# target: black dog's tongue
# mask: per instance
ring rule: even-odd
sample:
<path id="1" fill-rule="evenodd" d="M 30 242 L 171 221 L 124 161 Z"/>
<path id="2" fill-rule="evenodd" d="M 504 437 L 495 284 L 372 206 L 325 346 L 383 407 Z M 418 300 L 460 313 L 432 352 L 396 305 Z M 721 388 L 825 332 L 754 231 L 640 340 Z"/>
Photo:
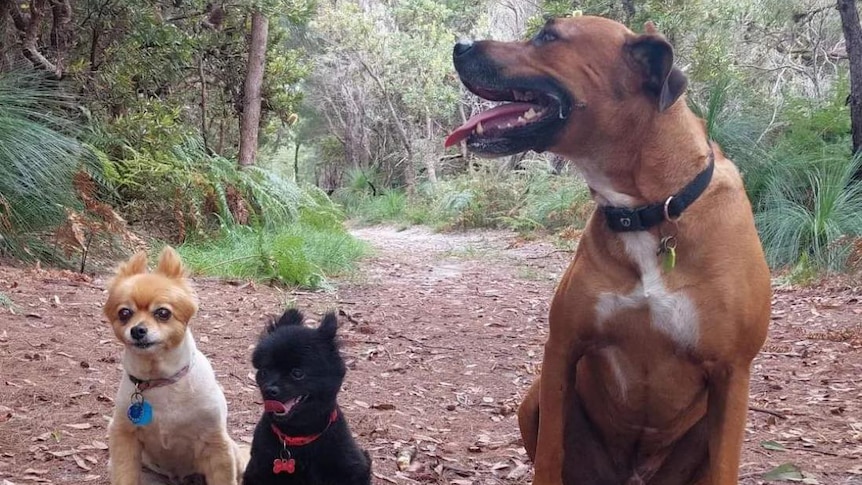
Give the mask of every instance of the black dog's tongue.
<path id="1" fill-rule="evenodd" d="M 264 408 L 265 412 L 269 412 L 278 414 L 282 414 L 287 413 L 288 409 L 285 404 L 279 401 L 271 400 L 264 400 Z"/>
<path id="2" fill-rule="evenodd" d="M 283 415 L 288 413 L 291 409 L 297 405 L 302 398 L 301 396 L 289 400 L 285 402 L 281 402 L 276 400 L 264 400 L 264 408 L 265 412 L 273 413 L 279 415 Z"/>

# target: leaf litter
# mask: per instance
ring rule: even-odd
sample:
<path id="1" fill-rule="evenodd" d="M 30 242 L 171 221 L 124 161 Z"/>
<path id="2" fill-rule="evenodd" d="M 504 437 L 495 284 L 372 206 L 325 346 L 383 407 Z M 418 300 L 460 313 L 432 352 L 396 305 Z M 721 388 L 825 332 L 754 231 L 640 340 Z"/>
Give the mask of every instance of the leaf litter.
<path id="1" fill-rule="evenodd" d="M 374 484 L 528 484 L 533 470 L 518 433 L 516 411 L 525 392 L 540 371 L 549 300 L 570 256 L 544 240 L 524 241 L 507 232 L 491 231 L 439 235 L 416 227 L 404 231 L 375 226 L 354 231 L 377 248 L 374 256 L 362 264 L 360 277 L 344 279 L 333 293 L 299 292 L 199 278 L 194 281 L 202 307 L 192 326 L 199 347 L 211 360 L 228 400 L 230 432 L 239 441 L 249 442 L 262 406 L 250 363 L 250 351 L 265 321 L 291 300 L 313 319 L 332 309 L 340 309 L 342 346 L 349 369 L 340 402 L 355 434 L 374 459 Z M 0 483 L 79 483 L 108 484 L 106 431 L 119 378 L 121 348 L 101 314 L 106 275 L 85 280 L 68 272 L 0 267 L 0 288 L 22 311 L 0 308 L 0 368 L 4 369 L 0 397 Z M 740 484 L 753 485 L 775 480 L 826 485 L 857 484 L 862 476 L 862 387 L 861 289 L 850 282 L 832 279 L 810 289 L 776 285 L 769 339 L 754 364 Z"/>

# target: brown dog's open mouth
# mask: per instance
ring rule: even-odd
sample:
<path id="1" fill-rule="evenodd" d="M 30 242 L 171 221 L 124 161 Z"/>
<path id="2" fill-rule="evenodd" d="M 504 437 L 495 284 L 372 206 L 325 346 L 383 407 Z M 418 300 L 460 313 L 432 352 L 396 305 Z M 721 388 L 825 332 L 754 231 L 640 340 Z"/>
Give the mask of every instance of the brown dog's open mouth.
<path id="1" fill-rule="evenodd" d="M 562 125 L 569 112 L 570 103 L 567 96 L 553 86 L 541 86 L 537 89 L 524 88 L 502 89 L 491 89 L 483 87 L 472 86 L 462 79 L 466 87 L 476 95 L 491 101 L 503 101 L 504 103 L 475 115 L 462 125 L 454 130 L 446 139 L 445 146 L 449 147 L 466 140 L 470 149 L 476 152 L 492 155 L 501 155 L 531 149 L 544 150 L 546 140 L 551 138 Z M 540 86 L 546 82 L 530 82 Z"/>

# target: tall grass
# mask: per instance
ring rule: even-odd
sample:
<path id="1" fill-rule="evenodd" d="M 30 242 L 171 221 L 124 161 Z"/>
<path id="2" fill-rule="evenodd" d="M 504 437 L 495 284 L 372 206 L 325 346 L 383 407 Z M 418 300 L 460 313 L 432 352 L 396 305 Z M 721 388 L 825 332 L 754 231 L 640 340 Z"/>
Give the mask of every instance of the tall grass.
<path id="1" fill-rule="evenodd" d="M 329 286 L 329 278 L 353 270 L 355 261 L 367 253 L 366 245 L 342 229 L 329 226 L 321 226 L 301 220 L 279 229 L 261 229 L 244 226 L 236 226 L 223 229 L 219 237 L 205 243 L 190 243 L 179 247 L 179 252 L 190 267 L 197 273 L 213 276 L 251 279 L 309 288 L 325 288 Z"/>
<path id="2" fill-rule="evenodd" d="M 482 163 L 474 170 L 439 182 L 435 185 L 425 184 L 419 187 L 415 196 L 410 198 L 398 189 L 385 189 L 376 196 L 366 189 L 367 182 L 351 184 L 336 193 L 335 199 L 345 207 L 347 215 L 356 221 L 371 224 L 389 222 L 404 224 L 427 224 L 445 230 L 479 228 L 508 228 L 519 231 L 552 230 L 571 226 L 582 227 L 592 208 L 587 187 L 579 177 L 553 174 L 545 160 L 528 160 L 522 164 L 523 168 L 514 171 L 493 162 Z"/>
<path id="3" fill-rule="evenodd" d="M 862 237 L 862 184 L 853 180 L 853 175 L 862 164 L 862 156 L 826 158 L 809 164 L 799 174 L 785 168 L 777 168 L 768 186 L 761 206 L 756 218 L 768 259 L 773 266 L 779 267 L 802 263 L 831 271 L 839 271 L 844 268 L 855 239 Z"/>
<path id="4" fill-rule="evenodd" d="M 0 245 L 15 256 L 25 258 L 35 256 L 31 235 L 38 231 L 51 230 L 64 220 L 66 208 L 79 209 L 81 205 L 73 186 L 73 178 L 80 170 L 86 170 L 100 179 L 98 166 L 73 136 L 74 126 L 64 115 L 71 105 L 55 83 L 45 80 L 40 74 L 29 71 L 0 72 L 0 237 Z"/>

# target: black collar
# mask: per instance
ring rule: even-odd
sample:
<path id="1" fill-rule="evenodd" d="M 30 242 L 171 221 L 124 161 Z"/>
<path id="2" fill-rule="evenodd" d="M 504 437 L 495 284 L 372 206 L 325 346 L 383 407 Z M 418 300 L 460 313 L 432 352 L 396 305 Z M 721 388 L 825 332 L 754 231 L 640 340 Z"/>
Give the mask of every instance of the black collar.
<path id="1" fill-rule="evenodd" d="M 679 218 L 685 209 L 689 207 L 705 190 L 711 181 L 714 170 L 714 153 L 710 147 L 707 167 L 700 173 L 686 186 L 678 193 L 659 203 L 633 208 L 605 206 L 601 207 L 611 230 L 615 232 L 624 232 L 645 231 L 665 221 L 673 221 Z"/>

